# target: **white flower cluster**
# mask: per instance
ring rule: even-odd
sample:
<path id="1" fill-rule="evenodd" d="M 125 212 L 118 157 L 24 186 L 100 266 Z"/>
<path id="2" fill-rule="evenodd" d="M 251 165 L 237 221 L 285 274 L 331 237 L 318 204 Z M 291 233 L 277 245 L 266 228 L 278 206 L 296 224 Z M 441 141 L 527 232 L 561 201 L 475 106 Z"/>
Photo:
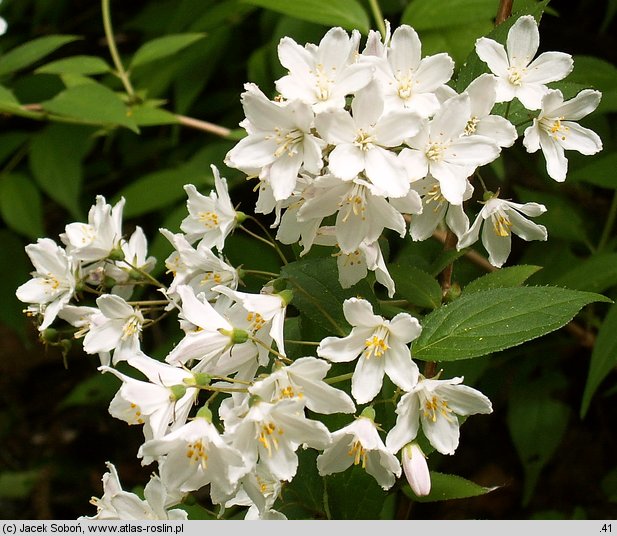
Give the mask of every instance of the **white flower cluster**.
<path id="1" fill-rule="evenodd" d="M 526 15 L 515 22 L 508 35 L 506 48 L 490 39 L 479 39 L 475 50 L 492 71 L 477 78 L 459 95 L 448 85 L 455 65 L 446 53 L 422 58 L 420 40 L 412 28 L 403 24 L 382 41 L 380 34 L 371 31 L 363 52 L 359 52 L 360 34 L 332 28 L 317 45 L 300 46 L 288 37 L 280 40 L 278 56 L 290 73 L 275 83 L 279 96 L 271 102 L 254 84 L 247 84 L 242 99 L 246 120 L 241 123 L 248 135 L 227 154 L 226 164 L 260 180 L 258 213 L 276 212 L 277 238 L 285 244 L 299 242 L 306 252 L 315 244 L 336 245 L 339 249 L 339 276 L 342 287 L 350 287 L 372 270 L 392 297 L 395 286 L 387 271 L 377 239 L 387 227 L 402 236 L 406 235 L 406 215 L 413 240 L 426 240 L 444 219 L 451 230 L 459 237 L 459 250 L 477 241 L 482 221 L 491 220 L 483 227 L 482 241 L 490 255 L 490 262 L 499 267 L 508 259 L 512 232 L 527 240 L 546 240 L 546 229 L 523 216 L 540 216 L 546 208 L 536 203 L 516 204 L 492 194 L 471 227 L 462 206 L 473 194 L 472 178 L 476 169 L 497 159 L 502 149 L 513 145 L 518 136 L 515 127 L 505 118 L 491 113 L 496 103 L 517 99 L 529 110 L 541 110 L 525 132 L 523 142 L 529 153 L 541 149 L 546 157 L 548 174 L 557 181 L 564 181 L 568 169 L 564 149 L 592 155 L 603 148 L 598 135 L 574 122 L 596 109 L 601 93 L 587 89 L 566 103 L 561 93 L 545 85 L 565 78 L 574 67 L 571 56 L 558 52 L 543 53 L 534 60 L 540 42 L 536 19 Z"/>
<path id="2" fill-rule="evenodd" d="M 409 344 L 422 333 L 419 321 L 406 312 L 389 319 L 375 314 L 369 301 L 354 297 L 343 302 L 344 316 L 353 329 L 346 337 L 327 337 L 317 344 L 316 355 L 290 359 L 285 349 L 284 324 L 292 293 L 270 282 L 259 294 L 237 291 L 242 271 L 230 265 L 223 255 L 226 237 L 248 217 L 233 208 L 225 180 L 212 165 L 216 189 L 205 197 L 192 185 L 186 185 L 188 214 L 177 234 L 161 229 L 175 250 L 164 263 L 174 278 L 167 287 L 150 274 L 156 260 L 147 256 L 146 238 L 138 227 L 127 241 L 122 233 L 123 200 L 112 207 L 99 195 L 86 223 L 71 223 L 60 237 L 64 247 L 47 238 L 25 248 L 36 269 L 31 280 L 17 290 L 18 299 L 29 304 L 28 313 L 37 317 L 42 335 L 48 342 L 59 336 L 52 326 L 58 317 L 73 326 L 73 338 L 83 337 L 84 351 L 100 356 L 100 372 L 113 374 L 123 382 L 108 409 L 112 416 L 143 428 L 144 440 L 137 454 L 144 465 L 156 464 L 158 469 L 145 489 L 145 500 L 123 490 L 113 464 L 103 478 L 104 496 L 92 500 L 97 509 L 94 519 L 183 519 L 185 511 L 175 508 L 187 494 L 205 488 L 222 513 L 230 505 L 248 506 L 247 519 L 284 519 L 273 507 L 283 486 L 297 475 L 299 447 L 318 449 L 317 468 L 321 476 L 343 471 L 353 464 L 362 466 L 386 490 L 403 472 L 418 495 L 430 493 L 430 479 L 425 456 L 417 442 L 420 427 L 433 448 L 443 454 L 453 454 L 459 443 L 459 416 L 492 412 L 490 401 L 478 391 L 462 384 L 462 379 L 424 378 L 412 358 Z M 595 134 L 565 119 L 579 119 L 595 108 L 600 94 L 586 90 L 565 104 L 560 93 L 546 88 L 545 83 L 563 78 L 572 67 L 567 54 L 545 53 L 532 62 L 538 45 L 535 19 L 524 16 L 511 28 L 506 50 L 488 39 L 478 40 L 477 52 L 495 74 L 480 76 L 460 95 L 448 87 L 454 66 L 447 53 L 422 58 L 419 37 L 410 26 L 401 26 L 383 41 L 374 31 L 359 54 L 360 35 L 333 28 L 318 45 L 299 46 L 290 38 L 281 39 L 278 57 L 290 73 L 275 83 L 281 97 L 271 101 L 254 84 L 248 84 L 242 97 L 247 135 L 227 154 L 226 163 L 260 179 L 257 213 L 276 213 L 277 239 L 286 244 L 299 242 L 307 252 L 314 244 L 336 246 L 341 285 L 351 287 L 372 269 L 391 297 L 395 290 L 377 240 L 387 227 L 402 236 L 408 232 L 405 216 L 411 216 L 409 230 L 414 241 L 428 238 L 443 219 L 459 238 L 459 249 L 477 241 L 483 221 L 482 238 L 493 264 L 500 266 L 509 256 L 511 231 L 527 240 L 546 239 L 546 230 L 523 217 L 540 215 L 545 208 L 535 203 L 518 204 L 490 196 L 471 227 L 462 205 L 474 193 L 470 178 L 477 168 L 492 161 L 517 138 L 516 129 L 504 118 L 490 114 L 495 102 L 518 98 L 525 106 L 542 110 L 525 133 L 524 144 L 530 150 L 543 149 L 551 177 L 562 181 L 564 148 L 591 154 L 602 147 Z M 182 337 L 162 362 L 146 355 L 141 348 L 141 331 L 177 310 Z M 382 389 L 385 374 L 397 388 L 396 424 L 382 439 L 372 406 Z M 347 426 L 332 432 L 314 414 L 356 413 L 356 404 L 368 404 Z M 340 377 L 327 377 L 331 364 L 356 361 L 354 372 Z M 143 299 L 145 289 L 155 287 L 159 300 Z M 350 395 L 332 384 L 351 379 Z M 90 294 L 97 306 L 76 305 Z M 133 368 L 143 380 L 126 374 Z"/>

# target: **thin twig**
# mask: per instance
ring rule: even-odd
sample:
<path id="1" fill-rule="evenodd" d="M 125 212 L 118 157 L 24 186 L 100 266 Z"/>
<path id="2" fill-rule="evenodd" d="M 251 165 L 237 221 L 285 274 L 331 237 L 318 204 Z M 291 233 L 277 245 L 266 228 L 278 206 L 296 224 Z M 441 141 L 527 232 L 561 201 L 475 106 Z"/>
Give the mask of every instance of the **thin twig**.
<path id="1" fill-rule="evenodd" d="M 121 60 L 116 46 L 111 19 L 110 8 L 110 0 L 102 0 L 102 8 L 103 22 L 106 39 L 108 45 L 109 51 L 116 69 L 116 75 L 120 78 L 130 100 L 134 100 L 135 93 L 126 70 L 125 70 Z"/>
<path id="2" fill-rule="evenodd" d="M 231 129 L 209 122 L 205 121 L 182 115 L 176 114 L 175 116 L 179 123 L 184 126 L 214 134 L 218 136 L 226 138 L 230 135 Z"/>
<path id="3" fill-rule="evenodd" d="M 495 20 L 495 25 L 498 25 L 502 23 L 511 16 L 512 12 L 513 0 L 500 0 L 499 6 Z"/>

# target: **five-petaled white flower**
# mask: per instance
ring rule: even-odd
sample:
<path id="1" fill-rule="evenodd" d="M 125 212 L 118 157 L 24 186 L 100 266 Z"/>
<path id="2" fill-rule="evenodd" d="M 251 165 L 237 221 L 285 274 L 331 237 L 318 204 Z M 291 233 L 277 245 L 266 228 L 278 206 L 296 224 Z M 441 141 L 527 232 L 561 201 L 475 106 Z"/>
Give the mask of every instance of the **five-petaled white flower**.
<path id="1" fill-rule="evenodd" d="M 375 422 L 366 409 L 361 416 L 348 425 L 331 434 L 332 444 L 317 457 L 317 467 L 320 475 L 324 476 L 344 471 L 352 465 L 361 465 L 377 482 L 385 490 L 390 489 L 401 472 L 401 467 L 396 457 L 387 449 L 378 433 Z"/>
<path id="2" fill-rule="evenodd" d="M 353 327 L 349 335 L 345 337 L 328 337 L 322 340 L 316 351 L 319 356 L 334 362 L 348 362 L 358 358 L 352 381 L 352 394 L 358 403 L 370 402 L 379 392 L 382 386 L 384 373 L 398 386 L 408 392 L 417 382 L 419 375 L 418 367 L 412 360 L 408 344 L 420 335 L 421 329 L 419 322 L 408 313 L 399 313 L 391 320 L 387 320 L 380 316 L 374 314 L 372 305 L 364 299 L 352 298 L 345 300 L 343 307 L 345 318 Z"/>
<path id="3" fill-rule="evenodd" d="M 545 241 L 547 237 L 547 231 L 545 227 L 534 223 L 523 216 L 537 217 L 547 211 L 544 205 L 532 202 L 521 204 L 493 197 L 486 202 L 470 228 L 459 239 L 457 246 L 459 250 L 469 246 L 478 240 L 479 232 L 482 225 L 482 243 L 489 254 L 489 262 L 496 267 L 500 267 L 506 262 L 511 250 L 511 234 L 515 234 L 527 241 L 536 240 Z M 490 224 L 483 224 L 486 220 L 490 220 Z"/>
<path id="4" fill-rule="evenodd" d="M 295 100 L 281 103 L 270 101 L 255 84 L 245 84 L 246 91 L 242 95 L 242 102 L 247 119 L 240 124 L 248 131 L 248 136 L 244 138 L 232 149 L 228 152 L 225 161 L 228 166 L 239 169 L 251 175 L 258 175 L 270 185 L 275 201 L 282 201 L 289 197 L 294 190 L 301 166 L 310 173 L 318 173 L 323 165 L 321 147 L 324 142 L 311 133 L 314 117 L 314 113 L 309 105 L 299 100 Z"/>
<path id="5" fill-rule="evenodd" d="M 491 39 L 483 37 L 476 41 L 476 51 L 481 60 L 485 61 L 492 72 L 497 78 L 497 102 L 506 102 L 518 98 L 525 108 L 532 110 L 540 109 L 542 96 L 547 93 L 548 89 L 545 84 L 561 80 L 571 72 L 573 67 L 572 57 L 568 54 L 560 52 L 545 52 L 533 60 L 539 46 L 539 32 L 537 23 L 532 15 L 520 17 L 509 30 L 505 47 Z"/>
<path id="6" fill-rule="evenodd" d="M 465 416 L 475 414 L 487 414 L 492 412 L 492 406 L 490 400 L 478 390 L 461 384 L 464 378 L 458 377 L 447 380 L 426 379 L 421 377 L 418 383 L 409 392 L 402 396 L 396 408 L 397 418 L 395 426 L 391 429 L 386 438 L 386 444 L 391 452 L 397 452 L 407 444 L 417 437 L 418 430 L 421 422 L 423 432 L 433 447 L 442 454 L 453 454 L 459 443 L 459 426 L 458 415 Z"/>
<path id="7" fill-rule="evenodd" d="M 187 240 L 191 243 L 200 240 L 205 247 L 211 248 L 215 246 L 221 252 L 226 238 L 237 224 L 237 214 L 230 200 L 226 179 L 220 176 L 218 169 L 213 164 L 211 167 L 214 177 L 216 191 L 211 191 L 209 196 L 205 196 L 199 193 L 193 184 L 187 184 L 184 188 L 188 196 L 187 206 L 189 214 L 181 223 L 181 230 L 185 232 Z"/>
<path id="8" fill-rule="evenodd" d="M 60 247 L 50 238 L 38 239 L 36 244 L 27 245 L 25 249 L 36 270 L 32 272 L 33 278 L 20 286 L 16 292 L 17 298 L 22 302 L 39 305 L 43 315 L 43 321 L 39 327 L 41 331 L 49 327 L 63 307 L 67 305 L 75 292 L 76 281 L 74 273 L 76 269 L 75 261 Z"/>
<path id="9" fill-rule="evenodd" d="M 317 47 L 311 43 L 302 47 L 289 37 L 282 38 L 278 46 L 278 54 L 281 64 L 289 70 L 289 74 L 276 81 L 276 88 L 285 99 L 298 99 L 312 106 L 316 113 L 330 109 L 344 109 L 346 96 L 359 90 L 371 81 L 373 74 L 373 66 L 356 62 L 360 37 L 359 32 L 354 30 L 350 37 L 341 27 L 329 29 Z"/>
<path id="10" fill-rule="evenodd" d="M 533 124 L 525 130 L 523 142 L 528 152 L 532 153 L 541 148 L 546 160 L 547 170 L 550 177 L 560 182 L 565 181 L 568 167 L 568 162 L 564 154 L 564 150 L 574 150 L 586 155 L 592 155 L 602 150 L 602 142 L 599 136 L 591 130 L 580 126 L 576 121 L 584 117 L 596 109 L 601 99 L 601 93 L 593 90 L 583 90 L 576 97 L 564 102 L 562 93 L 558 90 L 551 90 L 542 98 L 542 106 L 538 117 L 534 119 Z"/>

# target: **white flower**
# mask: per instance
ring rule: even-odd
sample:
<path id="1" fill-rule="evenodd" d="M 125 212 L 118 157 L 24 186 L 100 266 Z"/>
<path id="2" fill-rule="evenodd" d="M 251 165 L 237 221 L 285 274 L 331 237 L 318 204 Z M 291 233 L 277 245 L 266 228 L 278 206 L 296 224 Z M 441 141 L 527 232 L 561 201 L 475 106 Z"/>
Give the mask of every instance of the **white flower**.
<path id="1" fill-rule="evenodd" d="M 384 95 L 386 109 L 406 109 L 414 112 L 424 118 L 431 116 L 439 109 L 440 104 L 435 92 L 447 83 L 453 74 L 454 62 L 446 53 L 442 53 L 421 59 L 421 44 L 418 36 L 414 29 L 407 25 L 401 25 L 393 33 L 387 53 L 387 60 L 374 63 L 376 67 L 375 77 L 379 82 Z"/>
<path id="2" fill-rule="evenodd" d="M 294 190 L 299 172 L 302 167 L 310 173 L 319 173 L 322 166 L 321 141 L 310 133 L 314 117 L 313 111 L 309 105 L 298 100 L 282 103 L 272 102 L 263 94 L 255 84 L 245 84 L 246 92 L 242 94 L 242 103 L 247 119 L 242 124 L 249 134 L 232 149 L 228 152 L 225 161 L 228 166 L 239 169 L 250 175 L 258 175 L 270 185 L 275 200 L 280 201 L 289 197 Z"/>
<path id="3" fill-rule="evenodd" d="M 311 357 L 303 357 L 295 360 L 290 366 L 283 366 L 277 369 L 265 378 L 249 388 L 249 392 L 257 395 L 266 401 L 275 401 L 279 399 L 294 398 L 301 399 L 309 409 L 315 412 L 325 414 L 340 413 L 351 413 L 355 411 L 355 406 L 352 400 L 344 391 L 334 388 L 323 381 L 331 365 L 322 360 Z"/>
<path id="4" fill-rule="evenodd" d="M 359 358 L 352 378 L 352 394 L 358 403 L 370 402 L 379 392 L 382 386 L 384 373 L 398 386 L 405 391 L 411 390 L 418 380 L 419 373 L 417 365 L 412 361 L 408 343 L 420 336 L 421 328 L 419 322 L 407 313 L 399 313 L 390 321 L 373 313 L 372 305 L 364 299 L 351 298 L 344 301 L 343 307 L 345 318 L 353 327 L 349 335 L 343 338 L 335 337 L 328 337 L 322 340 L 316 351 L 319 356 L 334 362 L 348 362 Z"/>
<path id="5" fill-rule="evenodd" d="M 396 424 L 387 435 L 386 444 L 391 452 L 397 452 L 416 437 L 421 422 L 423 432 L 433 447 L 442 454 L 453 454 L 459 443 L 459 426 L 458 415 L 465 416 L 475 414 L 487 414 L 492 412 L 492 406 L 490 400 L 477 390 L 461 384 L 464 378 L 457 377 L 447 380 L 437 380 L 421 378 L 417 385 L 401 398 L 396 408 L 397 418 Z"/>
<path id="6" fill-rule="evenodd" d="M 469 229 L 469 221 L 461 205 L 455 205 L 448 202 L 442 194 L 439 182 L 429 175 L 424 179 L 412 183 L 412 188 L 422 196 L 422 210 L 420 214 L 415 214 L 411 217 L 409 227 L 411 238 L 415 241 L 423 241 L 430 237 L 444 219 L 448 227 L 459 238 Z M 469 200 L 473 193 L 473 186 L 468 182 L 463 197 L 463 201 Z"/>
<path id="7" fill-rule="evenodd" d="M 501 147 L 509 147 L 513 145 L 518 136 L 516 129 L 507 119 L 498 115 L 491 115 L 491 111 L 496 101 L 496 89 L 498 82 L 494 76 L 487 74 L 483 74 L 471 82 L 465 91 L 469 95 L 470 103 L 470 116 L 464 131 L 465 135 L 477 134 L 492 139 Z"/>
<path id="8" fill-rule="evenodd" d="M 84 339 L 83 345 L 86 352 L 92 354 L 114 351 L 113 362 L 115 364 L 122 360 L 125 360 L 138 354 L 140 346 L 139 339 L 144 319 L 139 309 L 135 309 L 119 296 L 109 295 L 103 295 L 96 299 L 97 306 L 101 312 L 101 316 L 97 315 L 96 321 L 91 324 L 89 330 Z"/>
<path id="9" fill-rule="evenodd" d="M 71 299 L 75 290 L 76 281 L 74 273 L 76 269 L 73 258 L 67 255 L 65 251 L 49 238 L 38 239 L 36 244 L 26 245 L 25 250 L 36 270 L 31 274 L 34 278 L 20 286 L 16 292 L 17 298 L 22 302 L 39 305 L 43 315 L 43 321 L 39 327 L 41 331 L 49 327 L 58 314 Z"/>
<path id="10" fill-rule="evenodd" d="M 363 171 L 373 186 L 374 193 L 387 197 L 401 197 L 406 195 L 409 190 L 409 182 L 404 169 L 397 159 L 396 154 L 388 149 L 401 145 L 404 139 L 414 135 L 419 131 L 421 123 L 419 116 L 414 113 L 403 109 L 383 114 L 383 100 L 376 84 L 372 83 L 357 93 L 351 104 L 352 115 L 342 109 L 320 114 L 315 118 L 315 126 L 322 137 L 335 147 L 329 155 L 329 170 L 336 176 L 347 181 L 354 179 Z"/>
<path id="11" fill-rule="evenodd" d="M 195 379 L 192 373 L 177 367 L 171 366 L 142 355 L 127 360 L 130 365 L 144 374 L 149 381 L 136 380 L 112 368 L 105 366 L 98 367 L 101 372 L 110 372 L 124 382 L 110 404 L 109 411 L 112 416 L 124 421 L 130 425 L 139 424 L 144 424 L 144 435 L 146 440 L 164 437 L 171 423 L 172 429 L 185 423 L 189 412 L 198 394 L 198 389 L 186 387 L 195 384 Z M 150 463 L 147 459 L 143 463 Z"/>
<path id="12" fill-rule="evenodd" d="M 468 120 L 471 116 L 470 97 L 464 93 L 446 101 L 443 106 L 416 136 L 405 141 L 411 149 L 403 149 L 399 156 L 406 168 L 410 179 L 414 181 L 424 178 L 430 173 L 439 183 L 443 197 L 452 204 L 461 205 L 467 188 L 467 179 L 477 167 L 491 162 L 499 156 L 500 148 L 492 139 L 476 135 L 464 135 Z"/>
<path id="13" fill-rule="evenodd" d="M 165 456 L 164 460 L 159 463 L 161 478 L 166 487 L 184 492 L 196 490 L 211 483 L 227 493 L 231 493 L 246 470 L 242 457 L 238 451 L 226 444 L 214 425 L 198 413 L 197 417 L 160 439 L 155 439 L 145 442 L 139 449 L 138 456 L 156 457 Z"/>
<path id="14" fill-rule="evenodd" d="M 78 519 L 101 520 L 186 520 L 188 517 L 186 512 L 180 509 L 168 510 L 166 504 L 169 500 L 167 491 L 157 476 L 153 476 L 144 489 L 145 500 L 140 499 L 136 494 L 123 490 L 115 467 L 111 462 L 106 462 L 109 472 L 104 474 L 102 479 L 103 485 L 103 496 L 99 498 L 92 498 L 90 502 L 97 508 L 97 514 L 91 517 L 83 516 Z"/>
<path id="15" fill-rule="evenodd" d="M 392 487 L 401 472 L 401 467 L 396 457 L 388 451 L 379 435 L 374 421 L 366 416 L 361 416 L 350 424 L 331 434 L 332 442 L 317 459 L 317 467 L 320 475 L 324 476 L 344 471 L 352 465 L 361 465 L 370 475 L 374 477 L 380 486 L 386 490 Z"/>
<path id="16" fill-rule="evenodd" d="M 226 179 L 220 176 L 218 169 L 213 164 L 211 168 L 214 176 L 216 192 L 211 191 L 209 196 L 204 196 L 198 192 L 194 185 L 188 183 L 184 188 L 188 195 L 187 207 L 190 215 L 181 222 L 181 230 L 185 232 L 190 243 L 200 240 L 203 245 L 208 248 L 216 247 L 219 251 L 223 250 L 225 239 L 237 224 L 237 214 L 230 200 Z"/>
<path id="17" fill-rule="evenodd" d="M 332 28 L 325 35 L 317 46 L 310 44 L 302 47 L 289 37 L 282 38 L 278 46 L 278 53 L 281 64 L 289 70 L 289 74 L 276 81 L 276 90 L 287 99 L 298 99 L 313 106 L 315 113 L 330 109 L 343 109 L 345 105 L 345 97 L 359 90 L 371 81 L 373 69 L 369 64 L 356 63 L 360 33 L 354 30 L 351 37 L 341 28 Z"/>
<path id="18" fill-rule="evenodd" d="M 431 479 L 426 458 L 421 448 L 416 442 L 412 442 L 404 447 L 402 451 L 402 464 L 404 473 L 411 488 L 417 496 L 425 496 L 429 494 L 431 489 Z"/>
<path id="19" fill-rule="evenodd" d="M 291 481 L 297 472 L 298 459 L 295 453 L 299 446 L 305 444 L 311 447 L 321 449 L 326 447 L 330 441 L 330 434 L 326 427 L 320 422 L 307 419 L 304 414 L 304 402 L 298 399 L 284 399 L 272 404 L 258 400 L 253 402 L 251 407 L 226 429 L 226 435 L 234 447 L 238 449 L 252 468 L 259 460 L 278 480 Z M 243 411 L 241 406 L 237 411 Z"/>
<path id="20" fill-rule="evenodd" d="M 547 231 L 545 227 L 534 223 L 527 219 L 523 215 L 534 217 L 538 216 L 547 211 L 543 204 L 531 203 L 520 204 L 494 197 L 486 202 L 468 231 L 460 237 L 457 246 L 459 250 L 469 246 L 478 240 L 480 229 L 485 220 L 490 220 L 490 224 L 484 224 L 482 228 L 482 242 L 489 255 L 489 262 L 496 267 L 500 267 L 506 262 L 511 250 L 511 233 L 515 234 L 527 241 L 534 240 L 547 241 Z"/>
<path id="21" fill-rule="evenodd" d="M 159 230 L 170 242 L 176 250 L 165 260 L 165 265 L 174 278 L 168 289 L 168 293 L 175 293 L 178 286 L 186 284 L 192 288 L 195 294 L 204 293 L 207 300 L 212 300 L 218 297 L 218 293 L 212 291 L 212 287 L 221 284 L 236 290 L 238 283 L 238 274 L 236 269 L 214 254 L 211 249 L 200 243 L 196 249 L 191 246 L 182 233 L 174 234 L 166 229 Z"/>
<path id="22" fill-rule="evenodd" d="M 537 23 L 533 16 L 527 15 L 518 19 L 510 29 L 507 36 L 506 47 L 491 39 L 483 37 L 476 41 L 476 51 L 481 60 L 485 61 L 498 81 L 496 91 L 497 102 L 512 101 L 516 96 L 526 109 L 533 110 L 540 108 L 542 96 L 547 93 L 548 89 L 545 84 L 563 79 L 572 71 L 573 65 L 572 57 L 568 54 L 557 52 L 545 52 L 533 60 L 539 46 L 539 32 Z"/>
<path id="23" fill-rule="evenodd" d="M 103 196 L 99 195 L 96 198 L 96 204 L 91 207 L 88 216 L 88 223 L 70 223 L 65 228 L 65 232 L 59 236 L 67 248 L 67 252 L 80 261 L 91 262 L 104 259 L 109 256 L 112 251 L 120 246 L 122 235 L 122 213 L 125 202 L 124 197 L 112 207 L 108 204 Z"/>
<path id="24" fill-rule="evenodd" d="M 336 240 L 342 251 L 347 254 L 355 252 L 363 241 L 373 243 L 380 237 L 384 228 L 388 228 L 394 230 L 403 238 L 406 232 L 406 225 L 402 214 L 390 203 L 385 198 L 371 193 L 371 185 L 362 180 L 344 181 L 336 178 L 331 175 L 324 175 L 316 184 L 319 188 L 311 199 L 307 200 L 298 211 L 298 220 L 303 221 L 326 217 L 337 212 L 335 227 Z M 417 207 L 422 206 L 418 195 L 414 193 L 417 198 Z"/>
<path id="25" fill-rule="evenodd" d="M 542 99 L 541 110 L 538 117 L 534 119 L 533 124 L 525 130 L 523 143 L 529 153 L 533 153 L 541 149 L 545 157 L 549 176 L 557 181 L 565 181 L 568 167 L 568 162 L 564 154 L 564 150 L 575 150 L 585 155 L 592 155 L 602 150 L 602 142 L 599 136 L 591 130 L 580 126 L 576 121 L 584 117 L 596 109 L 601 99 L 601 93 L 593 90 L 583 90 L 576 97 L 564 102 L 563 96 L 559 90 L 551 90 Z"/>

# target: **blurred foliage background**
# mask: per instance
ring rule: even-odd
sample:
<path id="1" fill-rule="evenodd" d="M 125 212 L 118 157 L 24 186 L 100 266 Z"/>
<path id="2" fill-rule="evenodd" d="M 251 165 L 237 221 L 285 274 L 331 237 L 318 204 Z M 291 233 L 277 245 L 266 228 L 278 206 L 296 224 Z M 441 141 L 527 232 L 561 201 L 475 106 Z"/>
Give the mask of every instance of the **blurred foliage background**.
<path id="1" fill-rule="evenodd" d="M 0 515 L 4 519 L 69 519 L 94 513 L 88 498 L 100 495 L 105 460 L 115 462 L 126 490 L 145 483 L 151 468 L 142 468 L 135 457 L 142 433 L 108 416 L 107 406 L 117 387 L 117 379 L 96 373 L 97 359 L 72 349 L 41 345 L 13 293 L 33 269 L 22 248 L 42 236 L 56 237 L 70 221 L 84 221 L 97 193 L 114 202 L 124 195 L 126 226 L 142 225 L 150 241 L 150 252 L 162 262 L 172 249 L 158 231 L 161 226 L 176 231 L 186 211 L 183 185 L 190 182 L 205 190 L 214 182 L 208 165 L 215 163 L 230 182 L 233 201 L 250 214 L 256 196 L 242 175 L 223 166 L 224 154 L 234 145 L 243 114 L 239 99 L 245 81 L 255 82 L 272 97 L 275 80 L 284 74 L 275 53 L 279 39 L 287 34 L 300 43 L 318 42 L 331 25 L 366 32 L 375 25 L 368 0 L 164 0 L 111 2 L 115 39 L 123 64 L 128 67 L 134 95 L 128 95 L 115 73 L 104 30 L 101 4 L 87 0 L 3 0 L 0 11 L 8 26 L 0 41 Z M 587 306 L 573 325 L 541 339 L 486 358 L 447 363 L 446 374 L 460 375 L 492 398 L 494 414 L 471 420 L 462 429 L 462 444 L 454 457 L 431 456 L 431 467 L 498 489 L 482 497 L 426 503 L 412 502 L 402 493 L 365 495 L 358 499 L 357 491 L 336 498 L 339 517 L 416 518 L 424 519 L 615 518 L 617 512 L 616 421 L 613 413 L 617 399 L 617 312 L 605 303 Z M 617 160 L 614 114 L 617 109 L 616 0 L 556 0 L 550 3 L 540 25 L 541 50 L 559 50 L 574 55 L 575 71 L 558 85 L 569 97 L 589 86 L 604 92 L 599 110 L 582 122 L 602 136 L 605 149 L 593 159 L 569 153 L 570 171 L 566 184 L 556 184 L 546 176 L 540 154 L 528 155 L 520 143 L 484 174 L 489 186 L 516 200 L 544 202 L 549 212 L 537 220 L 549 229 L 549 242 L 516 245 L 509 262 L 541 267 L 530 277 L 529 284 L 550 284 L 617 297 L 617 241 L 613 230 L 617 206 Z M 406 22 L 419 31 L 425 55 L 447 51 L 461 67 L 471 52 L 476 39 L 492 30 L 499 0 L 380 0 L 381 10 L 393 27 Z M 392 240 L 389 260 L 428 271 L 443 249 L 438 241 L 417 242 Z M 234 235 L 225 250 L 234 265 L 250 257 L 252 268 L 279 271 L 279 262 L 273 252 L 242 236 Z M 179 336 L 171 325 L 161 324 L 143 343 L 152 356 L 163 356 Z M 464 258 L 456 266 L 454 278 L 462 287 L 483 273 Z M 531 12 L 547 2 L 516 0 L 513 11 Z M 292 498 L 312 476 L 300 474 L 286 492 Z M 219 136 L 190 119 L 210 122 L 225 127 Z M 343 484 L 357 490 L 364 481 L 352 471 Z M 299 516 L 320 516 L 319 512 L 295 513 Z"/>

